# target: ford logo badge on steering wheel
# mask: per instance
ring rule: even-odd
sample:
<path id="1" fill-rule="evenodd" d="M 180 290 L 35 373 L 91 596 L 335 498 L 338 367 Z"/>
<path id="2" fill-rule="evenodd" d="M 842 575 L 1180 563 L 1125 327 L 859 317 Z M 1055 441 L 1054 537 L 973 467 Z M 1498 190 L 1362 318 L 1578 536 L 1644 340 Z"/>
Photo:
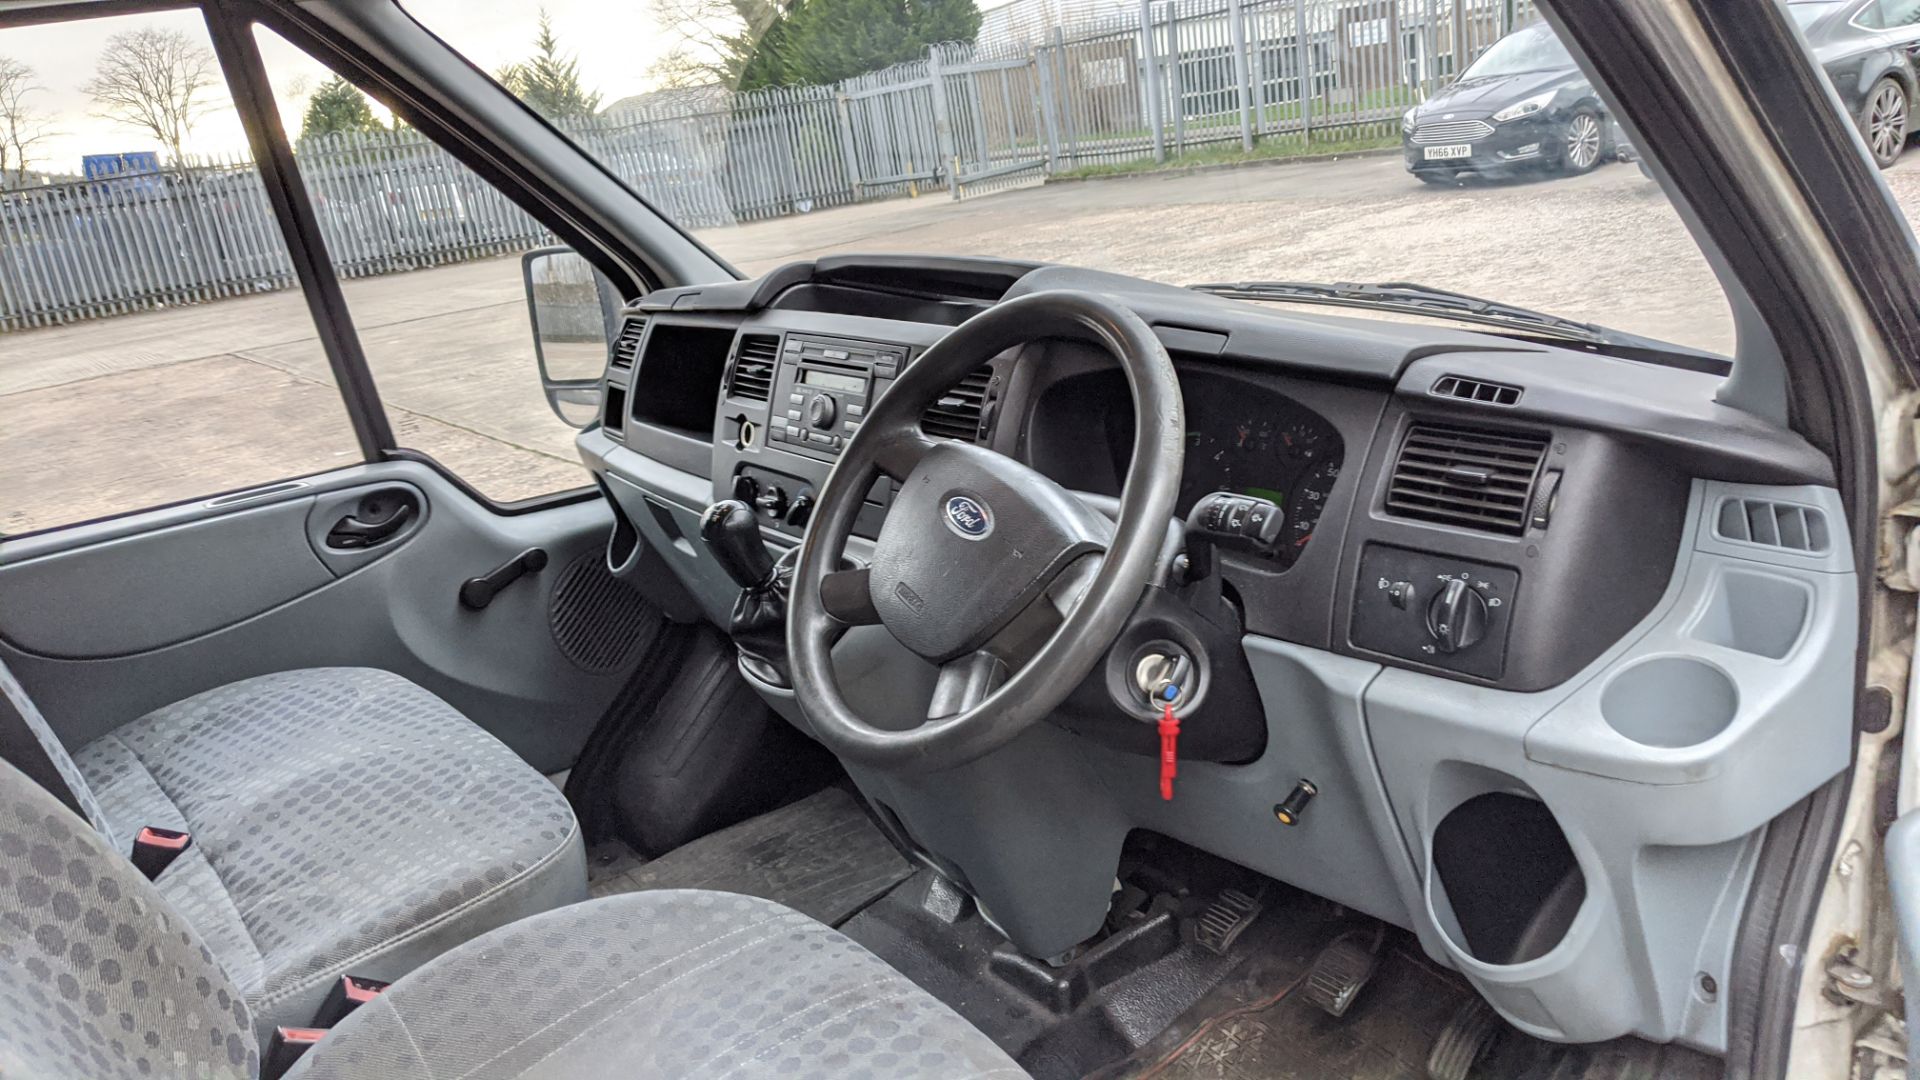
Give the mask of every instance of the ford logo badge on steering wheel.
<path id="1" fill-rule="evenodd" d="M 984 503 L 968 495 L 954 494 L 947 499 L 944 506 L 943 519 L 950 530 L 963 539 L 974 541 L 982 540 L 992 532 L 994 524 L 992 514 Z"/>

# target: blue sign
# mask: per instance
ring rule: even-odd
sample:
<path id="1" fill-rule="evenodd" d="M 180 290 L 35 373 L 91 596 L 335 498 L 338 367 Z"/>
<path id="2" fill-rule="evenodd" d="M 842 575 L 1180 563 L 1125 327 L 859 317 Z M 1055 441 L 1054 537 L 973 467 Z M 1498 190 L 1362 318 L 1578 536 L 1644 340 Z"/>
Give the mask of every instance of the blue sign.
<path id="1" fill-rule="evenodd" d="M 143 151 L 129 153 L 84 155 L 82 161 L 84 178 L 91 180 L 122 176 L 157 173 L 161 169 L 157 151 Z"/>

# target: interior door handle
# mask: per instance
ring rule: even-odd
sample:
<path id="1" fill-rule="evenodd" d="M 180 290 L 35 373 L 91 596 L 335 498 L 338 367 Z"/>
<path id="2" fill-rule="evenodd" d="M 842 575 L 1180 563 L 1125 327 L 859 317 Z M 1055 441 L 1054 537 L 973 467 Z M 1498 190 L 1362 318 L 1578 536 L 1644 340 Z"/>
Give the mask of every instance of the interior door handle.
<path id="1" fill-rule="evenodd" d="M 400 503 L 386 516 L 370 521 L 364 520 L 357 515 L 350 515 L 337 522 L 327 534 L 326 542 L 329 547 L 340 549 L 362 549 L 376 546 L 398 535 L 413 517 L 415 507 L 407 503 Z"/>

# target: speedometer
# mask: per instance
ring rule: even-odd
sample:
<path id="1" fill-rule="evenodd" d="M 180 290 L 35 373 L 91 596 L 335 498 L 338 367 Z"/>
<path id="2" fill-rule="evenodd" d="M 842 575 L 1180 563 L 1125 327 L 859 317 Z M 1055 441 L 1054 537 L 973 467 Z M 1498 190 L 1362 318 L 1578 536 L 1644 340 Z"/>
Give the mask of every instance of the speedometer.
<path id="1" fill-rule="evenodd" d="M 1331 492 L 1340 474 L 1340 460 L 1330 457 L 1315 464 L 1298 482 L 1288 503 L 1286 525 L 1283 534 L 1283 560 L 1290 565 L 1307 545 L 1317 527 Z"/>
<path id="2" fill-rule="evenodd" d="M 1222 491 L 1271 502 L 1279 508 L 1284 531 L 1272 551 L 1261 558 L 1280 567 L 1291 567 L 1310 540 L 1340 473 L 1346 448 L 1341 433 L 1329 420 L 1292 398 L 1251 381 L 1207 371 L 1182 370 L 1180 374 L 1187 419 L 1186 452 L 1176 512 L 1184 516 L 1203 496 Z M 1112 477 L 1125 476 L 1134 441 L 1131 401 L 1122 375 L 1106 375 L 1101 406 Z M 1055 389 L 1046 395 L 1064 425 L 1073 423 L 1089 409 L 1089 394 L 1064 394 Z M 1060 475 L 1075 468 L 1063 460 Z"/>

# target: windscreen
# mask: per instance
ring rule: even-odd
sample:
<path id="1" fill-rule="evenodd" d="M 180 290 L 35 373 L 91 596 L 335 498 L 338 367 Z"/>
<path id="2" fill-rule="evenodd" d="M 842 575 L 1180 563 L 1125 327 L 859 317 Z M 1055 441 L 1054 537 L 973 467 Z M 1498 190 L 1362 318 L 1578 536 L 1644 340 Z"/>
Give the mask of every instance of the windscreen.
<path id="1" fill-rule="evenodd" d="M 1572 68 L 1575 62 L 1552 30 L 1543 24 L 1537 24 L 1500 39 L 1468 68 L 1463 79 L 1491 78 L 1516 74 Z"/>
<path id="2" fill-rule="evenodd" d="M 1091 267 L 1176 285 L 1225 282 L 1414 283 L 1698 350 L 1732 353 L 1733 321 L 1717 279 L 1628 137 L 1531 0 L 1127 0 L 644 0 L 614 7 L 581 0 L 399 0 L 409 13 L 545 116 L 652 205 L 748 277 L 794 260 L 870 252 L 986 256 Z M 1344 317 L 1409 319 L 1405 304 L 1341 308 Z"/>

